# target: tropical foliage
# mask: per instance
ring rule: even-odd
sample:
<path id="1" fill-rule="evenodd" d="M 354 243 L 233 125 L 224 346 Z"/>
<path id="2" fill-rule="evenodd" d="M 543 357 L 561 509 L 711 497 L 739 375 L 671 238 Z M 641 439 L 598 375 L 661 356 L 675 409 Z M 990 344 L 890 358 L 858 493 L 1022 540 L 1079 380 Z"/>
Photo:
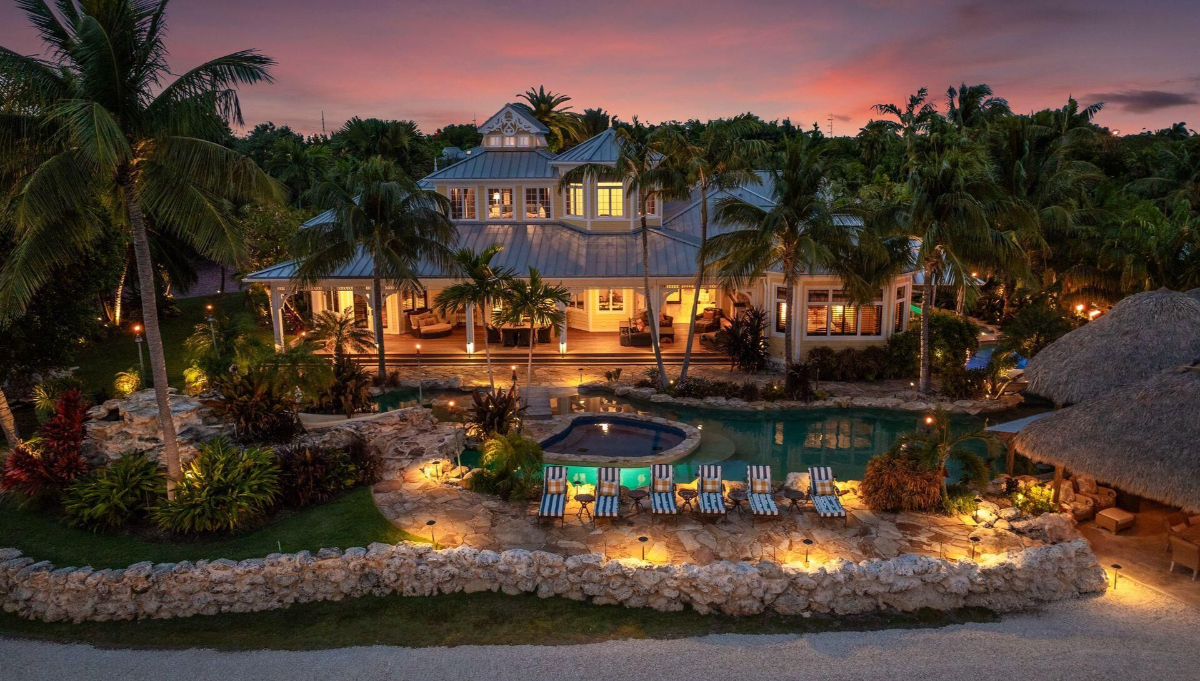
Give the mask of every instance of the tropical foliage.
<path id="1" fill-rule="evenodd" d="M 144 453 L 127 453 L 93 474 L 76 478 L 68 489 L 63 500 L 63 510 L 69 523 L 76 526 L 94 530 L 114 530 L 145 516 L 165 494 L 165 478 L 156 463 Z"/>
<path id="2" fill-rule="evenodd" d="M 186 466 L 174 498 L 159 505 L 153 511 L 153 518 L 161 529 L 178 534 L 190 534 L 235 531 L 262 517 L 276 502 L 280 493 L 278 460 L 270 449 L 258 447 L 241 450 L 226 440 L 218 438 L 204 447 Z"/>
<path id="3" fill-rule="evenodd" d="M 952 461 L 961 466 L 965 479 L 978 489 L 983 487 L 989 478 L 989 462 L 999 456 L 1004 447 L 993 434 L 981 428 L 967 431 L 954 428 L 951 423 L 949 413 L 938 409 L 933 415 L 927 418 L 924 429 L 900 435 L 886 454 L 892 458 L 909 458 L 919 463 L 922 468 L 934 472 L 940 484 L 938 502 L 944 505 L 948 500 L 946 480 L 946 465 Z M 986 449 L 986 456 L 981 456 L 969 447 L 969 443 L 976 443 Z"/>
<path id="4" fill-rule="evenodd" d="M 467 487 L 473 491 L 496 495 L 505 500 L 525 501 L 539 495 L 542 482 L 543 453 L 540 445 L 534 440 L 524 437 L 514 429 L 505 434 L 492 436 L 483 444 L 481 465 L 467 480 Z"/>

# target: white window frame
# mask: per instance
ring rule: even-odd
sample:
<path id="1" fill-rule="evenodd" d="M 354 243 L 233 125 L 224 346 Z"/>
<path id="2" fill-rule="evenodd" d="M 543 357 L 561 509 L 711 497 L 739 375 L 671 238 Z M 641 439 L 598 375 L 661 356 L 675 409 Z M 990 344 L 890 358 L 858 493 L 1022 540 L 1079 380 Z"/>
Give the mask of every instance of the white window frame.
<path id="1" fill-rule="evenodd" d="M 533 136 L 528 134 L 521 134 L 517 136 L 517 146 L 524 148 L 533 147 Z"/>
<path id="2" fill-rule="evenodd" d="M 564 205 L 567 216 L 574 217 L 585 217 L 584 186 L 582 183 L 574 183 L 569 185 L 564 191 Z"/>
<path id="3" fill-rule="evenodd" d="M 868 306 L 877 309 L 880 321 L 880 333 L 863 333 L 862 311 L 867 305 L 832 300 L 833 296 L 841 290 L 837 287 L 832 285 L 827 288 L 818 286 L 804 291 L 804 338 L 825 338 L 832 341 L 858 338 L 879 339 L 888 336 L 888 328 L 883 322 L 883 316 L 886 312 L 886 289 L 881 289 L 879 297 Z M 854 307 L 854 333 L 833 333 L 833 309 L 836 305 L 845 308 Z M 808 311 L 809 306 L 823 306 L 825 310 L 825 328 L 823 333 L 811 333 L 808 327 L 809 320 Z M 822 295 L 822 300 L 812 300 L 812 294 Z M 843 320 L 846 313 L 843 309 Z"/>
<path id="4" fill-rule="evenodd" d="M 658 197 L 656 193 L 652 193 L 647 198 L 648 207 L 649 209 L 646 213 L 646 217 L 656 217 L 658 214 Z M 639 203 L 638 210 L 638 217 L 642 216 Z"/>
<path id="5" fill-rule="evenodd" d="M 626 314 L 628 302 L 627 289 L 618 287 L 616 288 L 610 288 L 598 289 L 596 310 L 598 314 Z M 612 309 L 613 291 L 621 292 L 622 296 L 622 303 L 620 309 Z M 605 309 L 601 308 L 600 297 L 600 292 L 607 292 L 609 309 Z"/>
<path id="6" fill-rule="evenodd" d="M 523 214 L 527 220 L 542 220 L 553 219 L 553 210 L 550 187 L 525 187 L 524 190 L 525 195 L 524 200 Z M 544 201 L 545 215 L 530 215 L 530 191 L 540 194 L 544 194 Z M 540 208 L 541 204 L 541 197 L 535 202 Z"/>
<path id="7" fill-rule="evenodd" d="M 453 187 L 449 188 L 451 208 L 451 218 L 458 220 L 475 220 L 477 215 L 476 191 L 475 187 Z M 456 199 L 455 195 L 456 192 L 461 195 Z M 467 209 L 469 203 L 470 210 Z"/>
<path id="8" fill-rule="evenodd" d="M 626 195 L 625 189 L 623 183 L 602 182 L 597 184 L 596 189 L 596 199 L 595 210 L 597 219 L 606 220 L 604 219 L 618 220 L 624 219 L 628 216 L 625 211 Z M 601 192 L 607 194 L 609 214 L 601 214 Z M 620 199 L 617 203 L 619 213 L 613 214 L 613 206 L 612 195 L 614 191 L 620 193 Z"/>
<path id="9" fill-rule="evenodd" d="M 516 196 L 515 187 L 489 187 L 487 190 L 487 220 L 515 220 L 516 208 L 515 202 Z M 501 203 L 496 204 L 499 208 L 499 217 L 492 217 L 492 204 L 494 193 L 501 193 Z M 510 191 L 510 202 L 507 206 L 512 213 L 506 217 L 503 215 L 505 204 L 502 203 L 503 199 L 503 192 Z"/>
<path id="10" fill-rule="evenodd" d="M 787 332 L 786 325 L 787 306 L 786 291 L 786 286 L 782 285 L 775 285 L 775 297 L 772 314 L 773 318 L 771 327 L 772 335 L 777 337 L 781 337 L 785 336 Z M 783 330 L 779 330 L 781 325 L 784 326 Z"/>

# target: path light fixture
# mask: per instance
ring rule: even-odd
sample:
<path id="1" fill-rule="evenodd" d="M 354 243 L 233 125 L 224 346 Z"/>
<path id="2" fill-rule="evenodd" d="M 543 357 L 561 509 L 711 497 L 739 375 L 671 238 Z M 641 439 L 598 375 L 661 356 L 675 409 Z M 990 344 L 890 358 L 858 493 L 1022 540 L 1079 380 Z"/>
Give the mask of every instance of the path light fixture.
<path id="1" fill-rule="evenodd" d="M 1113 570 L 1113 582 L 1112 587 L 1114 591 L 1117 589 L 1119 579 L 1120 571 L 1123 567 L 1119 564 L 1115 563 L 1110 566 Z"/>
<path id="2" fill-rule="evenodd" d="M 518 380 L 517 373 L 517 367 L 514 363 L 514 365 L 510 365 L 511 375 L 512 381 L 515 388 Z"/>
<path id="3" fill-rule="evenodd" d="M 974 560 L 977 555 L 977 548 L 981 540 L 980 536 L 973 536 L 969 538 L 971 545 L 971 559 Z"/>
<path id="4" fill-rule="evenodd" d="M 582 385 L 584 377 L 584 369 L 585 368 L 581 367 L 578 369 L 579 373 L 579 386 L 582 387 Z"/>
<path id="5" fill-rule="evenodd" d="M 206 316 L 206 320 L 210 329 L 210 334 L 212 338 L 213 348 L 215 353 L 217 343 L 215 333 L 213 310 L 213 305 L 210 303 L 205 306 L 207 314 Z"/>
<path id="6" fill-rule="evenodd" d="M 639 536 L 638 540 L 641 544 L 641 559 L 645 562 L 645 545 L 649 538 L 645 536 Z"/>
<path id="7" fill-rule="evenodd" d="M 804 561 L 806 565 L 809 563 L 809 553 L 811 547 L 814 543 L 812 539 L 807 538 L 801 541 L 805 546 L 805 554 Z"/>
<path id="8" fill-rule="evenodd" d="M 431 538 L 431 543 L 435 551 L 437 547 L 436 543 L 436 539 L 434 533 L 434 526 L 437 520 L 431 519 L 426 522 L 426 525 L 430 528 Z"/>
<path id="9" fill-rule="evenodd" d="M 141 324 L 136 324 L 132 327 L 135 334 L 135 340 L 139 358 L 139 368 L 141 376 L 144 377 L 145 373 L 144 363 L 142 347 L 144 340 L 142 332 L 143 328 Z"/>

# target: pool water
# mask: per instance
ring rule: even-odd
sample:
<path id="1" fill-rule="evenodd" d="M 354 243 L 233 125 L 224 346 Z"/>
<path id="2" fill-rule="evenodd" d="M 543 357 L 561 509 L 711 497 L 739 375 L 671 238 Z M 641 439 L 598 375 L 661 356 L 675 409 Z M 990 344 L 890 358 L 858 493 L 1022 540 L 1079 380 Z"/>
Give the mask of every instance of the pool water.
<path id="1" fill-rule="evenodd" d="M 375 402 L 379 405 L 379 411 L 384 412 L 407 407 L 417 406 L 418 402 L 418 392 L 416 388 L 399 388 L 381 394 L 375 398 Z M 425 396 L 427 401 L 432 394 L 427 391 Z"/>
<path id="2" fill-rule="evenodd" d="M 838 479 L 861 479 L 868 460 L 888 449 L 900 434 L 911 432 L 921 427 L 925 414 L 881 409 L 819 409 L 792 411 L 785 414 L 765 412 L 741 413 L 636 403 L 613 396 L 576 396 L 552 399 L 552 406 L 556 414 L 584 412 L 637 413 L 677 420 L 701 429 L 701 444 L 695 452 L 676 463 L 676 482 L 690 482 L 696 478 L 699 464 L 721 463 L 726 480 L 744 480 L 747 465 L 771 465 L 773 479 L 784 480 L 788 472 L 806 472 L 810 466 L 830 466 Z M 630 487 L 643 486 L 649 483 L 649 467 L 623 467 L 622 484 Z M 594 484 L 595 466 L 568 467 L 569 480 Z M 952 418 L 953 427 L 968 430 L 982 427 L 983 420 L 963 414 Z M 985 454 L 985 448 L 976 442 L 967 444 L 979 454 Z M 961 473 L 951 465 L 950 482 L 957 481 Z"/>
<path id="3" fill-rule="evenodd" d="M 617 418 L 599 417 L 582 417 L 576 419 L 568 429 L 544 442 L 543 449 L 551 453 L 574 454 L 602 457 L 640 457 L 653 456 L 676 446 L 685 439 L 683 432 L 675 428 Z"/>

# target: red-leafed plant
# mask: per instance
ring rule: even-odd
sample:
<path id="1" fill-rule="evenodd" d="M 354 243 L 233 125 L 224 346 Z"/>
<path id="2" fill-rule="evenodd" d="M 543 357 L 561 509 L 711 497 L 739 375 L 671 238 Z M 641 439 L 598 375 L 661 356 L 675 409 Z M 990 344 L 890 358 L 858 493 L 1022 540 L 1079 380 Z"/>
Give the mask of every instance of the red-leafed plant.
<path id="1" fill-rule="evenodd" d="M 5 460 L 0 489 L 16 491 L 29 497 L 46 495 L 57 496 L 78 476 L 87 472 L 88 466 L 81 453 L 87 404 L 83 400 L 78 390 L 72 389 L 63 394 L 56 402 L 54 414 L 43 425 L 37 438 L 14 447 Z"/>

